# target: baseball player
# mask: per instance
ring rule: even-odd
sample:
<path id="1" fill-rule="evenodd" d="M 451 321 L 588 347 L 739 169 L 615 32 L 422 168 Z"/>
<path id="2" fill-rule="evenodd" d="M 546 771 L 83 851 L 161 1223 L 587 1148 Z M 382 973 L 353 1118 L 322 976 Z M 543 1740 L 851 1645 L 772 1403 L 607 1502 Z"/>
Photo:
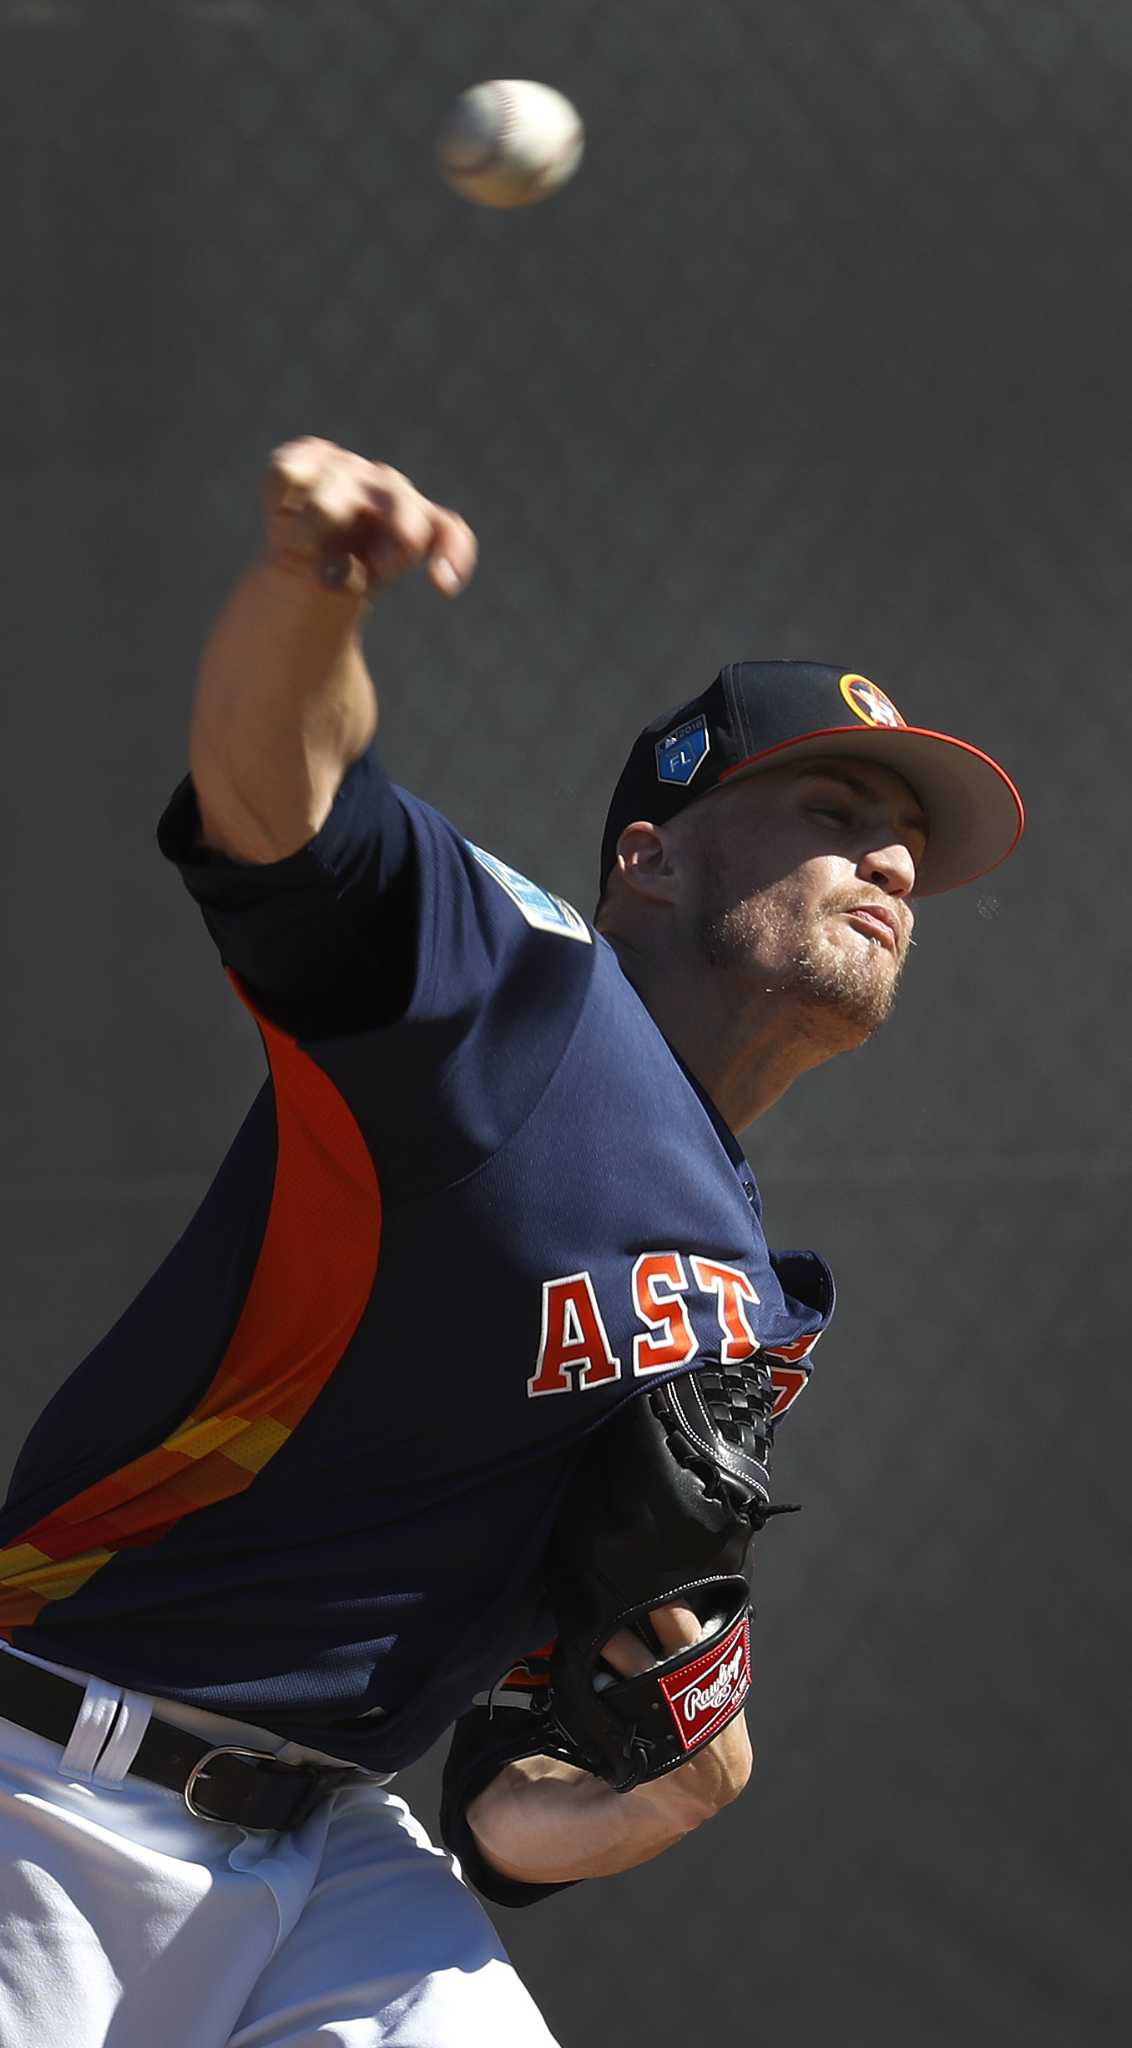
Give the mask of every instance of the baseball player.
<path id="1" fill-rule="evenodd" d="M 444 1835 L 487 1895 L 518 1904 L 657 1855 L 737 1796 L 750 1773 L 745 1547 L 767 1511 L 770 1424 L 801 1391 L 834 1300 L 828 1270 L 813 1253 L 768 1251 L 755 1184 L 735 1136 L 811 1066 L 859 1043 L 887 1016 L 910 940 L 913 897 L 968 881 L 1007 855 L 1021 828 L 1020 800 L 1002 769 L 964 742 L 912 728 L 865 677 L 816 664 L 739 662 L 635 742 L 609 807 L 594 924 L 387 780 L 374 749 L 377 706 L 358 638 L 368 602 L 411 567 L 454 596 L 475 569 L 472 533 L 393 470 L 312 439 L 279 450 L 269 476 L 268 550 L 238 584 L 208 643 L 192 719 L 190 769 L 159 830 L 263 1039 L 269 1074 L 197 1214 L 149 1284 L 51 1402 L 21 1453 L 0 1527 L 0 2037 L 5 2047 L 251 2048 L 549 2042 L 547 2031 L 467 1886 L 387 1784 L 453 1722 Z"/>

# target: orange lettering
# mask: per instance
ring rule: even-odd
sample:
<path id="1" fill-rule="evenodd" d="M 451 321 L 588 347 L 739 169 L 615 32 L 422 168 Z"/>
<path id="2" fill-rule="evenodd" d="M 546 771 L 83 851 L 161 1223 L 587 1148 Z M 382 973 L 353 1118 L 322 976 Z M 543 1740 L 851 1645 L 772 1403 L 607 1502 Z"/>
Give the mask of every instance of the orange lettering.
<path id="1" fill-rule="evenodd" d="M 530 1397 L 569 1392 L 573 1383 L 569 1375 L 577 1374 L 577 1385 L 584 1389 L 620 1378 L 620 1362 L 613 1354 L 588 1271 L 543 1282 L 542 1336 L 535 1373 L 526 1385 Z"/>
<path id="2" fill-rule="evenodd" d="M 772 1414 L 773 1419 L 777 1419 L 794 1401 L 807 1383 L 808 1374 L 798 1368 L 776 1364 L 771 1365 L 771 1377 L 775 1390 L 775 1399 Z"/>
<path id="3" fill-rule="evenodd" d="M 715 1294 L 717 1313 L 723 1338 L 721 1363 L 737 1363 L 749 1357 L 760 1348 L 750 1327 L 743 1306 L 744 1300 L 757 1304 L 759 1298 L 748 1276 L 738 1268 L 693 1256 L 691 1263 L 697 1285 L 703 1292 Z"/>
<path id="4" fill-rule="evenodd" d="M 681 1366 L 693 1357 L 696 1346 L 695 1335 L 684 1302 L 679 1298 L 688 1285 L 682 1261 L 675 1252 L 640 1255 L 633 1268 L 633 1302 L 637 1317 L 659 1334 L 635 1337 L 633 1351 L 633 1371 L 636 1376 L 659 1369 Z"/>

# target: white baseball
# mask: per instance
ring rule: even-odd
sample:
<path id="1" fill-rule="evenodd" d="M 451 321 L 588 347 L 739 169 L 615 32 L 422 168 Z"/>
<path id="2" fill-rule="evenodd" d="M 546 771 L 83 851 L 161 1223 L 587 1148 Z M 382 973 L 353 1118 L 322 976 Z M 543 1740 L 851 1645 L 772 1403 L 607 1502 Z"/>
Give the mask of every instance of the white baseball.
<path id="1" fill-rule="evenodd" d="M 441 173 L 454 190 L 473 202 L 496 208 L 516 208 L 542 200 L 563 185 L 578 168 L 584 149 L 584 128 L 576 109 L 563 94 L 544 84 L 527 80 L 495 80 L 478 84 L 460 95 L 443 125 L 436 147 Z"/>

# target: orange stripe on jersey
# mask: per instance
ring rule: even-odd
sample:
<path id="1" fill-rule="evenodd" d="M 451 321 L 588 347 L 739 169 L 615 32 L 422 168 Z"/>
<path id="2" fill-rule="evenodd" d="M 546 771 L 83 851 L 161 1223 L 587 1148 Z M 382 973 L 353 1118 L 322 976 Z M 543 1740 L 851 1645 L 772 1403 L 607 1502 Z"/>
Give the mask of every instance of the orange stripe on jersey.
<path id="1" fill-rule="evenodd" d="M 0 1553 L 0 1635 L 33 1621 L 45 1605 L 73 1593 L 122 1549 L 153 1543 L 187 1514 L 242 1492 L 288 1439 L 340 1363 L 368 1303 L 377 1269 L 381 1232 L 381 1195 L 374 1164 L 352 1113 L 333 1083 L 291 1037 L 258 1017 L 272 1073 L 277 1119 L 277 1161 L 269 1216 L 245 1304 L 215 1376 L 200 1403 L 161 1444 L 66 1502 Z"/>

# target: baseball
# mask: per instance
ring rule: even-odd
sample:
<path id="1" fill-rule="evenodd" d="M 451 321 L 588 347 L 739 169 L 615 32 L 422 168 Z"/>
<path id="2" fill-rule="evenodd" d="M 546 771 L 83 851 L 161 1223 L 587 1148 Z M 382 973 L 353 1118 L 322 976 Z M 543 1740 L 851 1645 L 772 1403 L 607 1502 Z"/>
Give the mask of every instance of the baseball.
<path id="1" fill-rule="evenodd" d="M 475 203 L 496 208 L 517 208 L 546 198 L 575 174 L 585 146 L 583 123 L 571 102 L 554 88 L 530 80 L 493 80 L 472 87 L 458 97 L 441 129 L 437 147 L 440 172 L 454 190 Z"/>

